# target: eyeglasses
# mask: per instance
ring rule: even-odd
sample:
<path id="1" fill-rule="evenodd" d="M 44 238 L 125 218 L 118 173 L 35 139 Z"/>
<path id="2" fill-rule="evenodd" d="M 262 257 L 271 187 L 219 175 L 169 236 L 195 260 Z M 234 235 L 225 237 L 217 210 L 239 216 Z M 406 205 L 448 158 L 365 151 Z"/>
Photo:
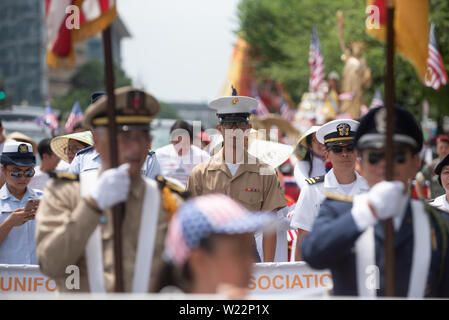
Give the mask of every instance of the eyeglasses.
<path id="1" fill-rule="evenodd" d="M 379 163 L 385 156 L 385 152 L 376 150 L 372 150 L 368 152 L 368 159 L 369 163 L 373 165 Z M 399 151 L 395 151 L 393 156 L 396 163 L 401 164 L 405 163 L 407 160 L 407 152 L 403 150 Z"/>
<path id="2" fill-rule="evenodd" d="M 33 170 L 28 170 L 24 172 L 22 171 L 12 171 L 10 172 L 10 176 L 17 179 L 23 177 L 21 176 L 25 176 L 25 178 L 31 178 L 35 175 L 35 171 L 32 169 Z"/>
<path id="3" fill-rule="evenodd" d="M 340 154 L 344 151 L 342 150 L 346 150 L 346 153 L 353 153 L 354 151 L 354 146 L 352 145 L 348 145 L 350 146 L 332 146 L 327 149 L 330 150 L 334 153 L 336 154 Z"/>

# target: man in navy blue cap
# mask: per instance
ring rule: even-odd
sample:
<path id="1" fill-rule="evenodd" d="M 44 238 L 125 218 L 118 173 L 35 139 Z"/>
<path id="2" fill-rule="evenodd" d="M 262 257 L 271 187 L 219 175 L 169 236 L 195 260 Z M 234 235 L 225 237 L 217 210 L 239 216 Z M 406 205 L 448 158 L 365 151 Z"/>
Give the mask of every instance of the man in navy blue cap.
<path id="1" fill-rule="evenodd" d="M 36 162 L 31 144 L 14 141 L 7 141 L 4 146 L 0 159 L 2 176 L 6 178 L 6 182 L 0 190 L 0 264 L 37 264 L 37 260 L 34 237 L 35 235 L 35 215 L 37 208 L 37 203 L 27 206 L 28 199 L 39 199 L 42 195 L 42 191 L 31 189 L 28 185 L 35 173 L 34 168 Z"/>
<path id="2" fill-rule="evenodd" d="M 422 147 L 423 142 L 422 131 L 410 112 L 402 108 L 395 108 L 396 118 L 393 140 L 394 174 L 393 181 L 385 181 L 385 171 L 386 109 L 382 107 L 371 110 L 362 118 L 354 140 L 358 152 L 361 171 L 371 190 L 353 198 L 329 195 L 321 206 L 320 211 L 310 234 L 305 237 L 301 247 L 304 260 L 311 266 L 318 269 L 327 268 L 331 270 L 333 281 L 333 294 L 338 295 L 372 297 L 385 295 L 384 220 L 392 218 L 394 227 L 395 278 L 395 296 L 420 298 L 425 297 L 449 297 L 448 238 L 448 222 L 440 211 L 419 200 L 410 199 L 409 193 L 411 180 L 418 170 L 420 163 L 418 154 Z"/>

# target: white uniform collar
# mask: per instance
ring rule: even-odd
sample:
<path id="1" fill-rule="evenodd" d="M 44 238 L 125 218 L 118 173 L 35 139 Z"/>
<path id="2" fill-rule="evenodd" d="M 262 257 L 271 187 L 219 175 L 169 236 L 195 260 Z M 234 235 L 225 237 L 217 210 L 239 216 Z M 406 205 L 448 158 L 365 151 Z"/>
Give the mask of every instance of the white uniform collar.
<path id="1" fill-rule="evenodd" d="M 336 178 L 333 168 L 325 175 L 324 180 L 324 188 L 339 188 L 339 184 Z M 354 170 L 355 176 L 356 174 L 356 179 L 353 181 L 357 184 L 359 184 L 362 180 L 363 178 Z"/>
<path id="2" fill-rule="evenodd" d="M 444 210 L 449 211 L 449 204 L 446 199 L 446 194 L 442 194 L 444 195 L 438 196 L 438 197 L 434 199 L 434 201 L 430 203 L 433 206 Z"/>
<path id="3" fill-rule="evenodd" d="M 7 187 L 6 182 L 0 190 L 0 198 L 1 200 L 5 200 L 9 198 L 13 198 L 16 199 L 9 191 L 9 190 Z M 38 197 L 38 196 L 35 191 L 28 186 L 27 187 L 26 191 L 23 197 L 24 198 L 26 199 L 30 197 Z"/>

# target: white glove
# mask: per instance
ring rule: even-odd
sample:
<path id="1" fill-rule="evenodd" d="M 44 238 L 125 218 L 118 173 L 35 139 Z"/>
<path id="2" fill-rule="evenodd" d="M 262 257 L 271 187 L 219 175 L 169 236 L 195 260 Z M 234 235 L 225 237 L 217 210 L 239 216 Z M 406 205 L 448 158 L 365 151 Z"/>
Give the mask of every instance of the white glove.
<path id="1" fill-rule="evenodd" d="M 404 192 L 404 183 L 397 181 L 382 181 L 371 188 L 369 192 L 355 196 L 353 200 L 353 206 L 351 213 L 357 226 L 360 231 L 364 230 L 368 227 L 377 223 L 378 219 L 383 220 L 399 215 L 402 211 L 407 201 L 407 196 Z M 377 216 L 377 219 L 368 205 L 369 202 L 374 209 Z"/>
<path id="2" fill-rule="evenodd" d="M 400 213 L 400 208 L 407 197 L 404 193 L 404 184 L 399 181 L 383 181 L 376 184 L 370 189 L 369 194 L 369 200 L 371 204 L 374 209 L 378 219 L 383 220 L 394 217 Z"/>
<path id="3" fill-rule="evenodd" d="M 93 187 L 90 195 L 95 201 L 101 210 L 111 207 L 118 203 L 125 202 L 128 197 L 130 187 L 129 164 L 126 163 L 116 168 L 105 170 L 98 179 Z"/>

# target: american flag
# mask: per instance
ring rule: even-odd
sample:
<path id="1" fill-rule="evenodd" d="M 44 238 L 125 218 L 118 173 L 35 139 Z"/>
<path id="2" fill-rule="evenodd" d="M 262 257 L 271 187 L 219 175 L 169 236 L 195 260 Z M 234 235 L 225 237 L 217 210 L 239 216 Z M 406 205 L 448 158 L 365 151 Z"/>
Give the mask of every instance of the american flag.
<path id="1" fill-rule="evenodd" d="M 42 126 L 46 126 L 53 130 L 57 129 L 59 125 L 59 123 L 55 113 L 49 102 L 47 100 L 45 110 L 45 115 L 40 118 L 38 123 Z"/>
<path id="2" fill-rule="evenodd" d="M 315 27 L 313 29 L 310 47 L 309 54 L 310 75 L 309 86 L 309 91 L 313 92 L 317 91 L 320 85 L 325 79 L 325 72 L 322 53 L 321 51 L 321 47 L 317 31 Z"/>
<path id="3" fill-rule="evenodd" d="M 445 70 L 444 63 L 440 54 L 438 50 L 437 45 L 436 38 L 434 32 L 434 26 L 432 23 L 430 30 L 428 50 L 427 67 L 427 71 L 425 77 L 425 84 L 427 87 L 431 87 L 436 90 L 440 90 L 441 86 L 447 84 L 448 80 L 447 74 Z"/>
<path id="4" fill-rule="evenodd" d="M 83 116 L 83 115 L 79 102 L 77 101 L 72 108 L 72 110 L 68 118 L 64 127 L 64 128 L 67 133 L 71 133 L 73 132 L 73 128 L 76 123 L 82 120 Z"/>
<path id="5" fill-rule="evenodd" d="M 294 115 L 293 111 L 290 107 L 285 99 L 282 99 L 282 104 L 280 108 L 280 112 L 282 117 L 287 120 L 292 122 Z"/>
<path id="6" fill-rule="evenodd" d="M 258 92 L 256 88 L 253 87 L 252 91 L 253 97 L 257 100 L 258 104 L 255 110 L 255 114 L 258 116 L 263 118 L 264 117 L 268 116 L 270 113 L 270 112 L 260 97 Z"/>
<path id="7" fill-rule="evenodd" d="M 106 28 L 112 23 L 116 16 L 116 9 L 115 0 L 45 0 L 45 4 L 47 43 L 47 65 L 54 68 L 58 67 L 73 66 L 75 61 L 74 47 L 74 43 L 92 36 Z"/>

